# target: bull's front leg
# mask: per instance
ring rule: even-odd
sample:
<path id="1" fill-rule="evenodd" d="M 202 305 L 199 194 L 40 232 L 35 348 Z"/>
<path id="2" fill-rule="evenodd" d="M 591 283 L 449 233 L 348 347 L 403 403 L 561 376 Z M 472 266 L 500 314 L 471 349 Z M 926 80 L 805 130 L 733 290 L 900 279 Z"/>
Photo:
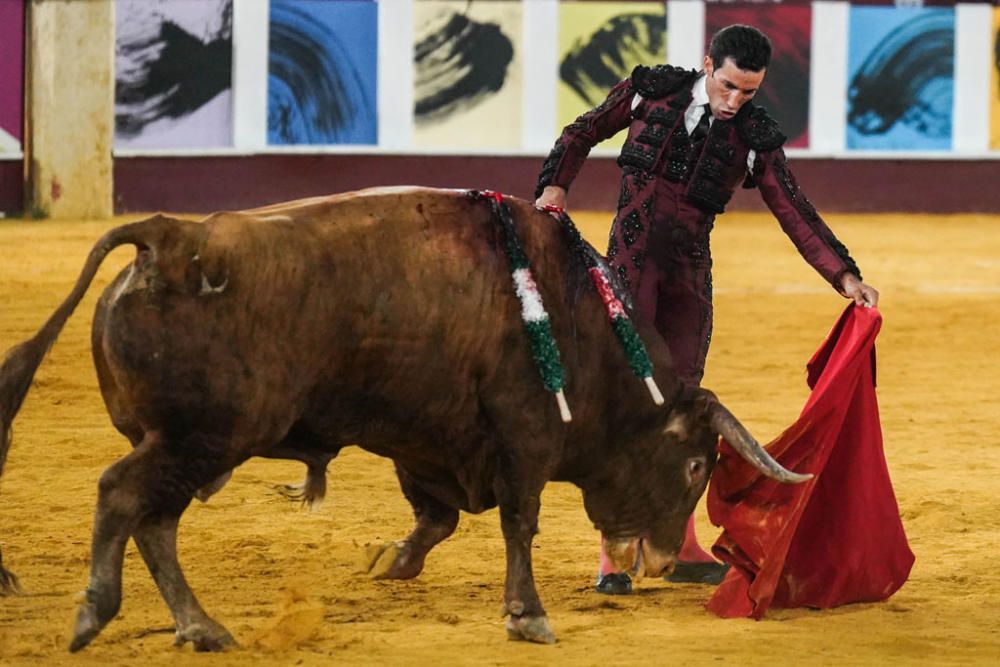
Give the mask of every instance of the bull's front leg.
<path id="1" fill-rule="evenodd" d="M 220 624 L 206 614 L 188 584 L 178 561 L 176 548 L 179 514 L 172 514 L 148 517 L 139 524 L 133 536 L 136 544 L 175 620 L 175 646 L 181 646 L 188 642 L 192 643 L 196 651 L 221 651 L 236 644 L 231 634 Z"/>
<path id="2" fill-rule="evenodd" d="M 503 613 L 510 614 L 506 626 L 509 639 L 551 644 L 557 641 L 550 627 L 535 586 L 531 560 L 531 546 L 533 538 L 537 531 L 537 523 L 540 506 L 540 494 L 544 484 L 544 480 L 533 480 L 524 474 L 530 466 L 516 467 L 505 463 L 495 485 L 506 549 L 507 564 Z"/>

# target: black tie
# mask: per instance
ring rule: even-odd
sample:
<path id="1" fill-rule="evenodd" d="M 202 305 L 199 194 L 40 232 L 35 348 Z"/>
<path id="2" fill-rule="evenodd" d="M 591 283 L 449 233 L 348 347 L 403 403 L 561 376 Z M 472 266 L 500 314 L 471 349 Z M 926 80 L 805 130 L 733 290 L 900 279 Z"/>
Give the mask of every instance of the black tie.
<path id="1" fill-rule="evenodd" d="M 712 116 L 709 103 L 703 105 L 704 111 L 699 121 L 691 133 L 690 137 L 693 145 L 699 145 L 703 142 L 709 131 L 710 123 Z"/>

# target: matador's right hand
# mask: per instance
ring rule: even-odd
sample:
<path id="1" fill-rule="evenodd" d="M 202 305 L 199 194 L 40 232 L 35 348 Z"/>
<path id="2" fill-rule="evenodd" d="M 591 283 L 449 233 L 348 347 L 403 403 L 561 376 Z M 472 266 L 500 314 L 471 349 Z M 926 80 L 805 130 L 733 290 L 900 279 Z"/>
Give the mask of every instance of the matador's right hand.
<path id="1" fill-rule="evenodd" d="M 844 296 L 854 300 L 857 305 L 865 307 L 877 307 L 879 299 L 879 294 L 876 289 L 862 282 L 857 276 L 849 272 L 843 274 L 841 282 L 841 290 Z"/>
<path id="2" fill-rule="evenodd" d="M 545 187 L 541 195 L 536 199 L 535 204 L 536 208 L 543 209 L 546 207 L 553 207 L 564 211 L 566 207 L 567 191 L 559 186 L 550 186 Z M 555 217 L 559 217 L 555 212 L 551 212 Z"/>

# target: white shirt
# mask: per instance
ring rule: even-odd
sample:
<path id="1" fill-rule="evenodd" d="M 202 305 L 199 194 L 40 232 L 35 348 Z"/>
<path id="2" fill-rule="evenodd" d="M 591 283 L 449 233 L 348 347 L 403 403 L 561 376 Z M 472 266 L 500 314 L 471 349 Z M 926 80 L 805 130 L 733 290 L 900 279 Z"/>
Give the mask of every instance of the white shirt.
<path id="1" fill-rule="evenodd" d="M 684 119 L 687 132 L 691 134 L 705 112 L 704 105 L 710 103 L 706 85 L 707 76 L 703 73 L 694 83 L 692 89 L 692 101 L 686 111 Z M 751 149 L 748 154 L 747 161 L 748 170 L 752 172 L 757 152 Z M 631 107 L 634 112 L 642 100 L 642 96 L 637 93 L 633 99 Z M 709 121 L 710 126 L 714 121 L 713 116 Z"/>

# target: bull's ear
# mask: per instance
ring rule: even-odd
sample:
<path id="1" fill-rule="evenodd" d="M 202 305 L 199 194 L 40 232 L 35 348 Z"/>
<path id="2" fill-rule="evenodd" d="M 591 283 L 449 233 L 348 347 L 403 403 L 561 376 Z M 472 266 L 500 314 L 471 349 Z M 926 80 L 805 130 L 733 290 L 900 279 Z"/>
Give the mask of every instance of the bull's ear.
<path id="1" fill-rule="evenodd" d="M 714 393 L 705 389 L 698 388 L 687 391 L 673 406 L 668 416 L 664 434 L 676 437 L 679 442 L 687 440 L 697 426 L 709 425 L 714 405 L 719 403 Z"/>

